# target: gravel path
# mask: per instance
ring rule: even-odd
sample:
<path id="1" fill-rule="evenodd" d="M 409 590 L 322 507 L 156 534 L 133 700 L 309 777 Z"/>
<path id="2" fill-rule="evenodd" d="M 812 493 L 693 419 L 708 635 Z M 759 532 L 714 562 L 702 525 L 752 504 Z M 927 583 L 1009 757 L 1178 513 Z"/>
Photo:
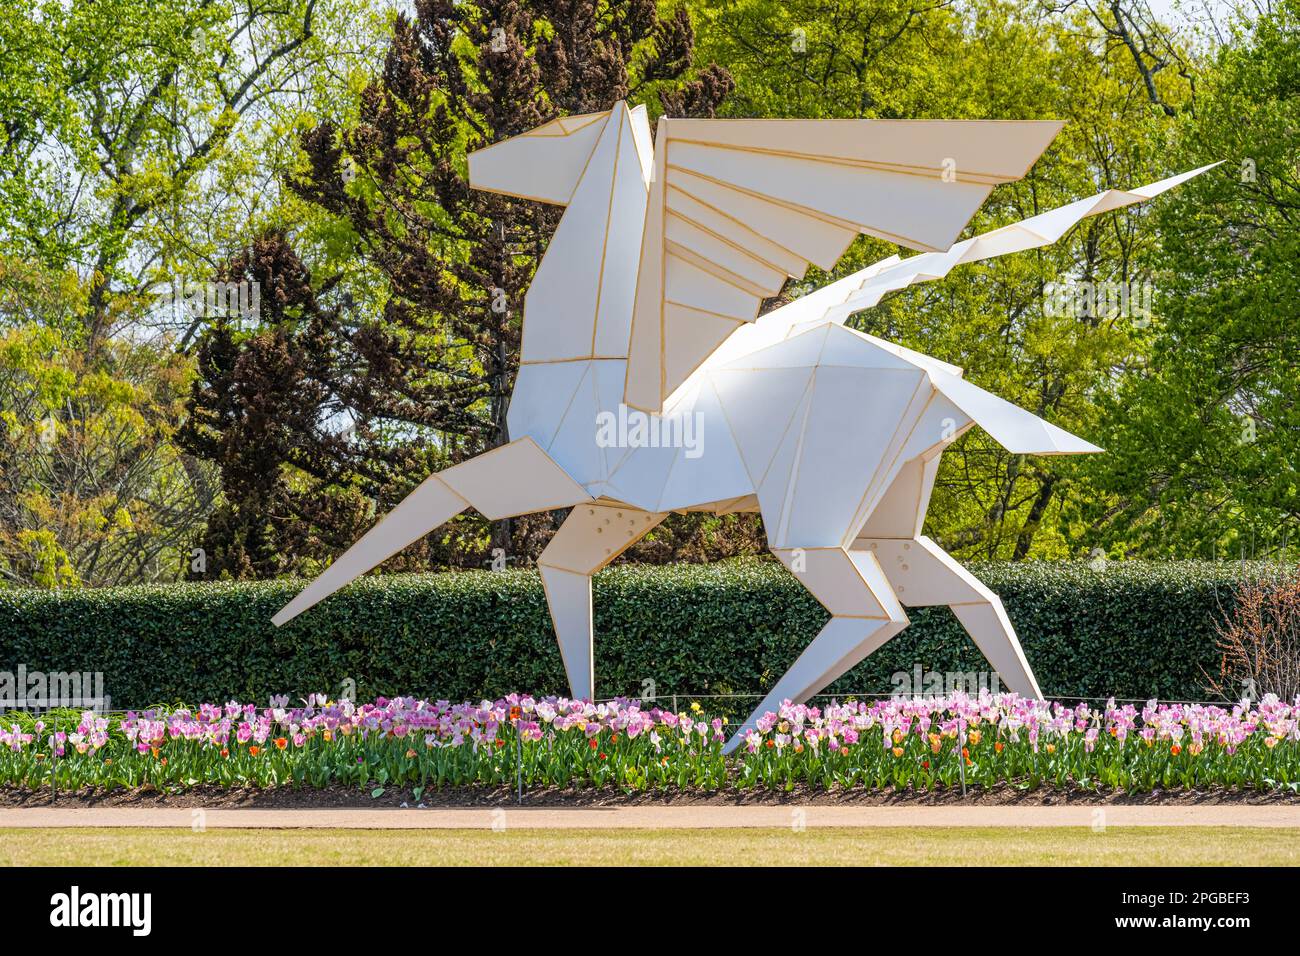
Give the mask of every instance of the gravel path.
<path id="1" fill-rule="evenodd" d="M 137 827 L 202 829 L 225 828 L 494 829 L 525 828 L 558 829 L 654 828 L 935 827 L 1077 827 L 1215 826 L 1300 828 L 1300 806 L 1146 806 L 1114 805 L 1102 807 L 1070 806 L 1001 807 L 997 806 L 873 807 L 837 806 L 639 806 L 563 809 L 526 807 L 395 809 L 330 809 L 32 808 L 0 810 L 0 828 L 35 827 Z"/>

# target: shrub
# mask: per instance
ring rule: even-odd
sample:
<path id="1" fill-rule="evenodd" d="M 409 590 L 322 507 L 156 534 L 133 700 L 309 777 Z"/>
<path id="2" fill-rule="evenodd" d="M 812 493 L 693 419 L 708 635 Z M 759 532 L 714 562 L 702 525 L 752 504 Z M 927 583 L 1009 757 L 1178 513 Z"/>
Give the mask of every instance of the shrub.
<path id="1" fill-rule="evenodd" d="M 1236 587 L 1233 612 L 1225 623 L 1218 628 L 1216 646 L 1220 654 L 1219 674 L 1207 683 L 1210 688 L 1224 695 L 1238 694 L 1243 687 L 1253 688 L 1257 697 L 1271 693 L 1285 700 L 1293 700 L 1300 691 L 1300 575 L 1293 570 L 1242 581 Z"/>
<path id="2" fill-rule="evenodd" d="M 567 688 L 539 579 L 533 572 L 368 576 L 278 630 L 269 620 L 303 582 L 210 583 L 51 592 L 0 590 L 0 670 L 99 671 L 116 708 L 195 700 L 264 700 L 271 694 L 339 693 L 343 680 L 355 681 L 356 696 L 415 694 L 450 700 L 496 698 L 519 687 L 560 694 Z M 1219 672 L 1216 629 L 1231 606 L 1234 584 L 1252 568 L 1234 564 L 1113 562 L 1098 572 L 1078 563 L 974 564 L 973 571 L 1002 596 L 1045 694 L 1060 697 L 1205 699 L 1205 675 Z M 600 695 L 761 693 L 778 678 L 826 620 L 826 611 L 776 562 L 747 560 L 708 565 L 615 566 L 595 578 L 596 688 Z M 911 626 L 838 682 L 835 692 L 889 693 L 896 671 L 983 672 L 989 667 L 946 607 L 910 609 Z M 728 712 L 747 711 L 744 700 Z"/>

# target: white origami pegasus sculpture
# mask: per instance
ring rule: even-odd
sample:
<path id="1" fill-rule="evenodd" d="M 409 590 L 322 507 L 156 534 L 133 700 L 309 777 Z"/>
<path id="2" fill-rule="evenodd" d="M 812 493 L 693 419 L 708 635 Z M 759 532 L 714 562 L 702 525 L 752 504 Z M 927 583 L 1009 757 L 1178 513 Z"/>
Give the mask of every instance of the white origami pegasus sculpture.
<path id="1" fill-rule="evenodd" d="M 719 120 L 660 119 L 653 145 L 644 108 L 618 104 L 606 113 L 564 117 L 469 156 L 473 187 L 568 206 L 525 298 L 522 360 L 507 420 L 511 442 L 430 477 L 273 618 L 281 625 L 470 506 L 491 519 L 574 506 L 540 558 L 540 571 L 573 696 L 594 697 L 591 576 L 675 511 L 761 512 L 770 547 L 831 614 L 831 618 L 728 744 L 733 748 L 756 717 L 787 699 L 804 702 L 906 627 L 905 606 L 949 605 L 1006 685 L 1025 696 L 1042 696 L 1000 600 L 921 532 L 942 450 L 975 423 L 1013 453 L 1053 455 L 1101 450 L 961 379 L 961 369 L 845 327 L 844 319 L 894 289 L 946 275 L 955 265 L 1049 244 L 1081 219 L 1151 198 L 1201 170 L 1128 192 L 1113 190 L 955 245 L 954 241 L 996 184 L 1020 179 L 1060 129 L 1058 122 Z M 882 261 L 757 319 L 760 304 L 813 264 L 829 271 L 860 232 L 927 253 Z"/>

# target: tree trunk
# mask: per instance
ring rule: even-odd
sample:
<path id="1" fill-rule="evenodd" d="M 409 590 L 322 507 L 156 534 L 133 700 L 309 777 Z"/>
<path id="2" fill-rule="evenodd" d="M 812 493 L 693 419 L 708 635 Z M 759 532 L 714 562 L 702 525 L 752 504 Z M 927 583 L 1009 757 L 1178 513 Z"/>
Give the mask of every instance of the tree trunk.
<path id="1" fill-rule="evenodd" d="M 1046 476 L 1032 505 L 1028 516 L 1018 535 L 1012 558 L 1016 562 L 1023 561 L 1029 553 L 1033 539 L 1054 493 L 1054 488 L 1057 478 L 1053 475 Z"/>

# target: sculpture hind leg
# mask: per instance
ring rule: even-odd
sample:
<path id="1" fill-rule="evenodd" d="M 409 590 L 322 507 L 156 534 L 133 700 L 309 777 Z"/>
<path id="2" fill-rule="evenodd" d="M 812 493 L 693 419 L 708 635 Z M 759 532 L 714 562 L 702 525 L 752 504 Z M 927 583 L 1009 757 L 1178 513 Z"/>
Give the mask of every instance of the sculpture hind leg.
<path id="1" fill-rule="evenodd" d="M 785 699 L 801 704 L 826 687 L 905 628 L 909 621 L 877 560 L 871 553 L 835 546 L 823 548 L 772 549 L 774 553 L 833 616 L 724 747 L 727 753 L 733 752 L 763 713 L 777 710 Z"/>
<path id="2" fill-rule="evenodd" d="M 864 549 L 876 558 L 902 603 L 907 607 L 948 605 L 982 653 L 1010 689 L 1025 697 L 1042 700 L 1041 692 L 1001 600 L 972 574 L 926 536 L 918 536 L 912 539 L 858 538 L 854 543 L 854 549 Z"/>
<path id="3" fill-rule="evenodd" d="M 471 506 L 490 520 L 563 507 L 591 500 L 591 495 L 564 472 L 531 437 L 522 437 L 429 477 L 271 619 L 276 626 L 282 625 Z"/>
<path id="4" fill-rule="evenodd" d="M 907 607 L 948 605 L 1005 684 L 1022 696 L 1041 699 L 1041 692 L 1000 599 L 960 564 L 921 533 L 939 467 L 941 448 L 937 447 L 904 464 L 853 542 L 852 549 L 870 551 L 878 560 L 902 604 Z"/>
<path id="5" fill-rule="evenodd" d="M 544 550 L 538 562 L 550 612 L 573 698 L 593 699 L 594 695 L 592 576 L 661 522 L 667 516 L 624 506 L 600 503 L 581 505 L 572 510 Z"/>

